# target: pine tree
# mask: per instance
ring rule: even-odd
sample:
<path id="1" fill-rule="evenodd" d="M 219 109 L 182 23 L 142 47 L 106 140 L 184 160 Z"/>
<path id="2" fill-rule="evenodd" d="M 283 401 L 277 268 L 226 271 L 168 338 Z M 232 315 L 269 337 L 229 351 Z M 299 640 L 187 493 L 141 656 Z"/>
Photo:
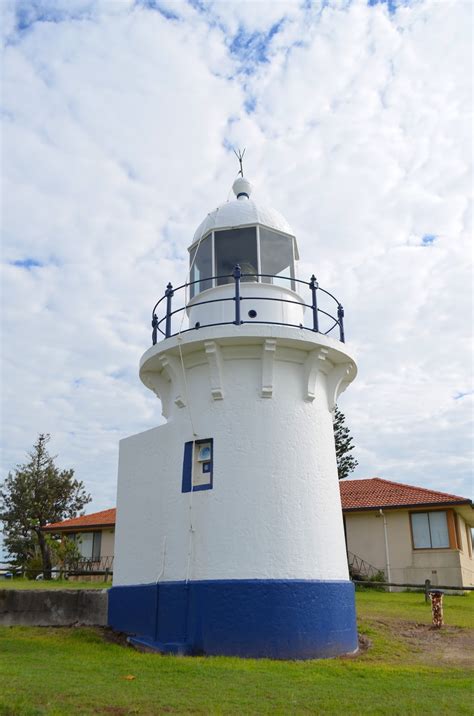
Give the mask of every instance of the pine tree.
<path id="1" fill-rule="evenodd" d="M 92 499 L 85 491 L 83 483 L 74 479 L 74 469 L 60 470 L 54 464 L 55 458 L 51 457 L 46 448 L 51 436 L 47 434 L 40 434 L 29 456 L 30 460 L 25 464 L 17 466 L 13 472 L 9 474 L 0 489 L 0 518 L 4 523 L 3 529 L 5 548 L 16 564 L 23 566 L 40 551 L 44 577 L 50 580 L 52 566 L 50 549 L 43 529 L 46 524 L 77 516 L 78 512 Z"/>
<path id="2" fill-rule="evenodd" d="M 354 449 L 354 445 L 352 445 L 353 439 L 350 435 L 350 431 L 345 425 L 345 416 L 336 406 L 334 418 L 334 432 L 338 473 L 338 478 L 343 479 L 349 476 L 352 471 L 358 466 L 358 461 L 349 453 Z"/>

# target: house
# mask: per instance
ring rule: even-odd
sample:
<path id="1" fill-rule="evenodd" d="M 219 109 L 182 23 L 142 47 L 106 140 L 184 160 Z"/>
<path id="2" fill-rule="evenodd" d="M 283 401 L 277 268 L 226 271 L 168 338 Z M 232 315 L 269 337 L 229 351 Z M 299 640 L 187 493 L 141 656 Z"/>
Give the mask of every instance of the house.
<path id="1" fill-rule="evenodd" d="M 471 529 L 474 525 L 474 511 L 471 499 L 454 495 L 377 478 L 339 481 L 349 563 L 353 573 L 359 572 L 369 577 L 379 571 L 384 573 L 386 580 L 400 584 L 408 583 L 423 584 L 428 578 L 433 585 L 474 586 L 474 564 Z M 76 540 L 84 560 L 95 569 L 113 569 L 114 540 L 116 509 L 107 510 L 49 525 L 44 529 L 49 532 L 68 535 Z"/>
<path id="2" fill-rule="evenodd" d="M 474 512 L 471 500 L 454 495 L 377 478 L 359 480 L 342 480 L 340 486 L 349 561 L 355 556 L 384 572 L 386 580 L 400 584 L 408 583 L 423 584 L 428 578 L 433 585 L 462 586 L 474 586 L 474 568 L 471 529 L 474 525 Z"/>
<path id="3" fill-rule="evenodd" d="M 81 566 L 96 571 L 108 569 L 112 572 L 113 567 L 116 510 L 114 508 L 50 524 L 45 527 L 43 531 L 53 534 L 59 534 L 75 540 L 81 556 Z"/>

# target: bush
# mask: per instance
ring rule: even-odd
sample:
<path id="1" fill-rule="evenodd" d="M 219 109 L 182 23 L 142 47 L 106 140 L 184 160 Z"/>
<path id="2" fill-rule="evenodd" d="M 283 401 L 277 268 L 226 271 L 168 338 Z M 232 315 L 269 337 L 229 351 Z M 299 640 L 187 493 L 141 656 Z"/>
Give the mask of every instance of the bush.
<path id="1" fill-rule="evenodd" d="M 380 591 L 385 591 L 385 587 L 381 584 L 378 586 L 371 584 L 373 582 L 382 583 L 386 582 L 384 570 L 379 570 L 373 575 L 369 576 L 357 576 L 357 581 L 367 582 L 367 584 L 356 584 L 356 590 L 359 591 L 371 590 Z"/>
<path id="2" fill-rule="evenodd" d="M 43 566 L 41 555 L 38 554 L 29 558 L 25 563 L 25 575 L 28 579 L 33 580 L 40 574 L 42 574 Z"/>

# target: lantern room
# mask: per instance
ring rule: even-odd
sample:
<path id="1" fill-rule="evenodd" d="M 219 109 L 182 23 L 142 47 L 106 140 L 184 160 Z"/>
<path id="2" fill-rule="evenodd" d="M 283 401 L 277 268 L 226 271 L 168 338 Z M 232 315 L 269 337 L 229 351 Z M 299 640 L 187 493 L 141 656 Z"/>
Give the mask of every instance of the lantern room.
<path id="1" fill-rule="evenodd" d="M 189 314 L 190 326 L 225 320 L 232 307 L 225 304 L 229 290 L 225 288 L 234 284 L 233 272 L 236 266 L 240 267 L 243 296 L 249 297 L 255 292 L 253 304 L 249 306 L 244 317 L 248 319 L 300 324 L 303 320 L 304 307 L 296 291 L 295 263 L 298 258 L 298 251 L 295 237 L 291 228 L 283 217 L 273 209 L 256 204 L 251 198 L 252 184 L 244 177 L 237 177 L 232 187 L 236 198 L 222 205 L 209 214 L 196 231 L 192 244 L 189 249 L 190 257 Z M 212 303 L 202 304 L 206 297 L 203 293 L 211 289 L 221 289 L 213 293 Z M 278 303 L 273 305 L 267 301 L 274 298 Z"/>
<path id="2" fill-rule="evenodd" d="M 222 205 L 208 215 L 198 228 L 189 251 L 190 255 L 190 299 L 208 289 L 227 284 L 232 282 L 232 272 L 236 264 L 240 266 L 242 273 L 242 282 L 252 282 L 281 285 L 295 290 L 295 280 L 289 282 L 288 278 L 295 279 L 295 262 L 298 258 L 296 239 L 290 227 L 282 216 L 273 209 L 259 206 L 249 198 L 253 187 L 247 179 L 240 177 L 235 180 L 232 188 L 236 196 L 235 200 Z"/>
<path id="3" fill-rule="evenodd" d="M 335 296 L 320 287 L 314 274 L 305 281 L 297 276 L 298 247 L 293 230 L 280 212 L 251 200 L 252 184 L 243 176 L 239 176 L 232 185 L 236 199 L 225 202 L 209 213 L 196 230 L 189 251 L 190 259 L 188 279 L 184 284 L 174 288 L 170 282 L 162 296 L 152 309 L 152 340 L 155 345 L 160 333 L 166 338 L 176 334 L 211 326 L 252 324 L 285 325 L 328 334 L 338 327 L 340 340 L 344 343 L 343 308 Z M 318 296 L 324 302 L 318 307 Z"/>

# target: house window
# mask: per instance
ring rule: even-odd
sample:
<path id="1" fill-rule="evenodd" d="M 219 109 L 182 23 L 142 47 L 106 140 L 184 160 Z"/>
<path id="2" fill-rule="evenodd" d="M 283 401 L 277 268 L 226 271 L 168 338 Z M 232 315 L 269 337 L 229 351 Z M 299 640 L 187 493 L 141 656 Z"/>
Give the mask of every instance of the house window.
<path id="1" fill-rule="evenodd" d="M 96 562 L 100 561 L 101 555 L 101 539 L 102 533 L 99 531 L 93 533 L 93 537 L 92 560 Z"/>
<path id="2" fill-rule="evenodd" d="M 419 512 L 411 514 L 411 520 L 413 539 L 413 545 L 415 549 L 425 549 L 446 548 L 450 548 L 447 513 L 446 511 L 434 511 L 430 512 Z"/>
<path id="3" fill-rule="evenodd" d="M 454 517 L 455 523 L 455 527 L 456 541 L 458 549 L 462 551 L 462 547 L 461 528 L 460 519 L 459 515 L 455 514 Z"/>
<path id="4" fill-rule="evenodd" d="M 212 489 L 213 485 L 213 438 L 208 439 L 192 441 L 185 443 L 184 450 L 182 482 L 182 492 L 200 491 Z"/>
<path id="5" fill-rule="evenodd" d="M 465 524 L 466 535 L 467 541 L 467 545 L 468 549 L 469 557 L 472 558 L 472 534 L 471 529 L 469 525 Z"/>
<path id="6" fill-rule="evenodd" d="M 101 545 L 101 532 L 86 532 L 76 534 L 76 541 L 80 555 L 83 559 L 95 561 L 100 561 Z"/>

